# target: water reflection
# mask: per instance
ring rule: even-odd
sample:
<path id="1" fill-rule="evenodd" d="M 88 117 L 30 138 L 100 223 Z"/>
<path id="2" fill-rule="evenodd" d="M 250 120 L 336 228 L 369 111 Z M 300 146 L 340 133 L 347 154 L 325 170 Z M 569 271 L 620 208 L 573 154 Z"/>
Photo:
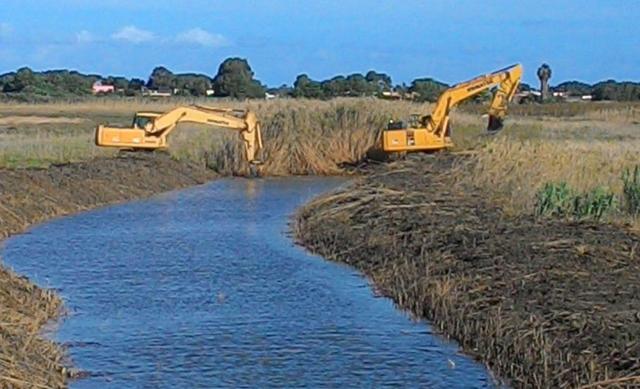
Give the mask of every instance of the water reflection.
<path id="1" fill-rule="evenodd" d="M 289 215 L 309 198 L 340 184 L 340 179 L 293 179 L 251 180 L 239 179 L 221 180 L 203 187 L 163 195 L 150 200 L 103 209 L 45 224 L 7 242 L 3 257 L 17 270 L 48 286 L 59 288 L 73 314 L 62 323 L 56 338 L 70 344 L 70 353 L 77 366 L 93 373 L 92 377 L 72 383 L 76 388 L 131 387 L 366 387 L 389 386 L 416 387 L 491 387 L 489 377 L 483 367 L 460 355 L 455 347 L 431 335 L 425 323 L 413 323 L 386 299 L 374 298 L 367 283 L 351 269 L 315 258 L 296 246 L 285 235 Z"/>

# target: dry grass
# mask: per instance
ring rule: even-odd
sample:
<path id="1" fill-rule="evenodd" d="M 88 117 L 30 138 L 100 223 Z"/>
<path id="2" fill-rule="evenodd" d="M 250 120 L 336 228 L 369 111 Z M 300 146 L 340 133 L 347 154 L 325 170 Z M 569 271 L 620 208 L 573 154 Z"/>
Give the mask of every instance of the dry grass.
<path id="1" fill-rule="evenodd" d="M 490 189 L 509 213 L 532 209 L 535 193 L 547 181 L 565 181 L 579 190 L 603 185 L 619 193 L 621 171 L 634 163 L 634 150 L 640 142 L 640 105 L 629 103 L 576 103 L 514 106 L 504 133 L 496 138 L 482 136 L 485 121 L 479 116 L 484 110 L 477 105 L 464 105 L 453 114 L 454 128 L 453 136 L 458 149 L 479 149 L 476 166 L 465 178 Z M 358 163 L 375 143 L 377 134 L 389 118 L 407 117 L 411 113 L 430 111 L 431 106 L 405 102 L 392 102 L 373 99 L 345 99 L 328 101 L 290 100 L 240 102 L 216 101 L 217 106 L 253 109 L 262 121 L 265 147 L 262 157 L 265 163 L 261 172 L 265 175 L 296 175 L 305 174 L 328 175 L 345 173 L 341 165 Z M 211 100 L 183 100 L 159 101 L 139 100 L 93 100 L 87 102 L 33 105 L 27 104 L 0 105 L 0 167 L 46 166 L 50 164 L 78 161 L 115 154 L 114 150 L 97 148 L 93 144 L 93 131 L 97 123 L 106 122 L 121 125 L 129 124 L 133 113 L 140 110 L 165 111 L 179 104 L 211 104 Z M 170 138 L 170 153 L 176 159 L 199 163 L 224 174 L 245 175 L 248 171 L 237 135 L 232 132 L 183 124 Z"/>
<path id="2" fill-rule="evenodd" d="M 262 122 L 264 144 L 262 173 L 268 175 L 301 175 L 308 174 L 325 175 L 340 174 L 342 170 L 339 165 L 344 163 L 351 164 L 362 160 L 368 149 L 374 146 L 378 131 L 390 117 L 406 114 L 412 109 L 418 108 L 411 105 L 397 105 L 374 100 L 356 100 L 342 99 L 329 102 L 291 100 L 252 104 L 248 107 L 257 113 Z M 227 133 L 223 136 L 214 137 L 203 129 L 198 136 L 185 137 L 186 132 L 176 135 L 172 141 L 174 145 L 172 153 L 178 157 L 194 160 L 204 159 L 208 166 L 226 174 L 245 174 L 247 167 L 242 158 L 242 153 L 235 135 Z"/>
<path id="3" fill-rule="evenodd" d="M 431 106 L 406 102 L 392 102 L 373 99 L 344 99 L 329 101 L 299 100 L 286 100 L 247 102 L 216 101 L 215 106 L 253 109 L 262 121 L 265 147 L 263 175 L 313 174 L 328 175 L 343 173 L 339 165 L 357 163 L 375 143 L 377 134 L 390 118 L 401 118 L 413 113 L 430 111 Z M 98 149 L 93 144 L 93 132 L 96 124 L 103 122 L 119 125 L 128 125 L 135 111 L 166 111 L 179 104 L 213 104 L 208 100 L 162 101 L 138 100 L 105 100 L 79 103 L 44 104 L 40 105 L 16 104 L 0 106 L 0 167 L 46 166 L 52 163 L 74 162 L 114 154 L 113 150 Z M 183 123 L 170 137 L 170 152 L 177 159 L 201 163 L 225 174 L 246 174 L 249 168 L 243 160 L 237 134 Z M 458 112 L 453 116 L 458 129 L 454 136 L 460 147 L 467 148 L 477 144 L 484 120 L 478 115 Z"/>
<path id="4" fill-rule="evenodd" d="M 296 237 L 304 246 L 323 257 L 353 266 L 371 278 L 377 293 L 390 297 L 412 315 L 430 320 L 434 328 L 457 340 L 466 352 L 488 365 L 496 375 L 515 388 L 576 388 L 586 384 L 592 387 L 637 387 L 638 381 L 640 343 L 636 335 L 640 331 L 638 289 L 640 264 L 636 249 L 640 243 L 637 235 L 615 225 L 524 217 L 507 217 L 485 197 L 483 190 L 454 180 L 458 174 L 467 174 L 465 157 L 438 156 L 434 157 L 417 156 L 393 165 L 379 166 L 365 177 L 311 202 L 298 212 L 295 228 Z"/>
<path id="5" fill-rule="evenodd" d="M 497 199 L 511 212 L 530 210 L 536 190 L 548 181 L 564 181 L 581 190 L 596 186 L 607 186 L 619 192 L 621 171 L 635 162 L 633 152 L 640 142 L 640 105 L 628 103 L 577 103 L 513 106 L 504 133 L 495 139 L 482 136 L 485 120 L 479 116 L 484 110 L 476 105 L 464 105 L 453 114 L 454 128 L 453 136 L 458 149 L 477 149 L 479 162 L 467 179 L 491 189 Z M 312 174 L 328 175 L 345 173 L 340 165 L 357 163 L 376 142 L 376 135 L 389 118 L 401 118 L 413 113 L 430 111 L 431 106 L 405 102 L 392 102 L 373 99 L 345 99 L 328 101 L 288 100 L 239 102 L 215 101 L 217 106 L 253 109 L 263 123 L 265 149 L 262 158 L 265 162 L 262 172 L 266 175 Z M 0 105 L 0 167 L 46 166 L 50 164 L 78 161 L 115 154 L 115 150 L 99 149 L 93 145 L 93 131 L 97 123 L 104 122 L 121 125 L 129 124 L 133 113 L 140 110 L 165 111 L 179 104 L 212 104 L 210 100 L 159 101 L 139 100 L 95 100 L 87 102 L 33 105 L 27 104 Z M 248 171 L 237 135 L 232 132 L 183 124 L 170 138 L 172 157 L 198 163 L 225 174 L 245 175 Z"/>
<path id="6" fill-rule="evenodd" d="M 604 186 L 620 196 L 622 189 L 622 172 L 638 163 L 637 151 L 640 146 L 640 108 L 623 104 L 617 112 L 611 104 L 607 110 L 599 109 L 582 113 L 578 116 L 553 118 L 546 117 L 539 119 L 515 118 L 512 125 L 504 134 L 481 147 L 471 167 L 471 173 L 461 178 L 486 189 L 509 214 L 530 213 L 533 209 L 536 193 L 546 182 L 566 182 L 572 187 L 582 191 Z"/>
<path id="7" fill-rule="evenodd" d="M 609 188 L 620 195 L 622 188 L 621 178 L 623 170 L 638 163 L 637 151 L 640 146 L 640 139 L 623 142 L 609 141 L 560 140 L 556 141 L 533 140 L 516 141 L 504 138 L 490 144 L 479 154 L 472 173 L 466 177 L 476 184 L 490 190 L 508 213 L 529 212 L 533 209 L 536 193 L 546 182 L 566 182 L 572 187 L 582 191 L 601 186 Z"/>
<path id="8" fill-rule="evenodd" d="M 0 328 L 0 383 L 1 387 L 24 388 L 55 388 L 64 386 L 66 373 L 64 366 L 64 355 L 59 347 L 49 340 L 42 339 L 40 335 L 41 327 L 48 321 L 57 317 L 61 308 L 61 300 L 53 292 L 40 289 L 24 279 L 0 267 L 0 317 L 2 321 Z"/>
<path id="9" fill-rule="evenodd" d="M 37 131 L 28 136 L 22 134 L 0 133 L 0 167 L 45 167 L 56 163 L 79 162 L 101 156 L 108 156 L 116 154 L 113 150 L 106 150 L 95 148 L 86 133 L 75 133 L 59 134 L 41 131 Z"/>

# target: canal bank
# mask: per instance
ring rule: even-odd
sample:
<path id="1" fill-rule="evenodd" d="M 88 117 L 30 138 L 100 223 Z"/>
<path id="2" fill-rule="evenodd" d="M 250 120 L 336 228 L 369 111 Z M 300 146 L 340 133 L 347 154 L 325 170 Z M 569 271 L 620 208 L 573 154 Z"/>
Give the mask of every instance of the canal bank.
<path id="1" fill-rule="evenodd" d="M 640 238 L 622 226 L 581 222 L 537 220 L 530 216 L 510 217 L 488 201 L 481 188 L 469 187 L 455 180 L 469 161 L 451 157 L 417 156 L 409 160 L 381 167 L 347 187 L 311 202 L 298 213 L 295 229 L 298 241 L 313 252 L 331 260 L 351 265 L 366 274 L 380 293 L 393 299 L 399 307 L 428 320 L 443 334 L 458 340 L 466 353 L 485 363 L 513 387 L 557 388 L 562 387 L 636 387 L 640 381 L 640 302 L 640 261 L 637 250 Z"/>
<path id="2" fill-rule="evenodd" d="M 148 154 L 109 159 L 100 159 L 79 163 L 55 166 L 45 169 L 30 169 L 0 170 L 0 238 L 23 232 L 32 225 L 57 217 L 111 204 L 147 197 L 154 194 L 204 183 L 214 178 L 214 173 L 199 166 L 174 161 L 169 156 L 161 154 Z M 64 387 L 70 373 L 65 368 L 64 352 L 60 346 L 40 336 L 43 326 L 61 315 L 62 302 L 54 292 L 37 287 L 24 277 L 17 275 L 4 267 L 0 268 L 0 387 Z"/>
<path id="3" fill-rule="evenodd" d="M 7 239 L 3 252 L 6 262 L 41 285 L 58 289 L 70 314 L 57 326 L 54 339 L 66 345 L 76 367 L 90 373 L 88 377 L 70 382 L 73 388 L 138 387 L 405 387 L 418 385 L 435 388 L 493 388 L 493 381 L 483 365 L 460 353 L 458 346 L 434 335 L 428 323 L 411 320 L 387 299 L 376 296 L 358 271 L 309 254 L 286 235 L 291 215 L 305 202 L 344 183 L 343 178 L 291 177 L 252 180 L 225 178 L 203 185 L 54 220 L 31 228 L 28 233 Z"/>
<path id="4" fill-rule="evenodd" d="M 456 160 L 430 158 L 379 167 L 348 189 L 318 199 L 299 213 L 296 235 L 305 246 L 327 258 L 352 265 L 371 278 L 378 290 L 418 317 L 428 318 L 440 332 L 458 339 L 466 352 L 484 362 L 515 387 L 571 387 L 583 385 L 631 387 L 638 382 L 640 348 L 635 334 L 640 333 L 637 244 L 636 236 L 618 227 L 585 223 L 543 222 L 527 218 L 508 218 L 483 198 L 481 190 L 457 186 L 449 173 Z M 60 166 L 48 170 L 0 171 L 1 236 L 22 232 L 30 225 L 58 216 L 201 183 L 215 177 L 200 167 L 142 156 L 138 161 L 115 160 Z M 57 316 L 61 303 L 55 294 L 36 287 L 27 280 L 3 269 L 0 275 L 0 294 L 2 310 L 2 378 L 5 387 L 56 387 L 65 385 L 63 354 L 58 346 L 39 337 L 43 324 Z"/>

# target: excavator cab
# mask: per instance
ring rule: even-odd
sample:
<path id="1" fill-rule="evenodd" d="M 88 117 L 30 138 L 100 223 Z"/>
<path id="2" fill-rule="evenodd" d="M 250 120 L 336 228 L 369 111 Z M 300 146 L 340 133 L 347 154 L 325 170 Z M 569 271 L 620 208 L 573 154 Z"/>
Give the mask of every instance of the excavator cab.
<path id="1" fill-rule="evenodd" d="M 144 113 L 140 112 L 135 114 L 132 125 L 133 128 L 144 129 L 153 122 L 153 120 L 159 116 L 161 115 L 157 113 Z"/>
<path id="2" fill-rule="evenodd" d="M 405 122 L 400 120 L 396 121 L 397 120 L 390 119 L 387 125 L 387 130 L 398 130 L 405 129 L 407 128 Z"/>
<path id="3" fill-rule="evenodd" d="M 409 123 L 409 127 L 412 128 L 420 128 L 425 126 L 424 121 L 424 116 L 419 114 L 413 114 L 410 116 Z"/>
<path id="4" fill-rule="evenodd" d="M 420 114 L 412 114 L 407 121 L 401 120 L 394 120 L 392 119 L 388 121 L 387 130 L 403 130 L 411 128 L 421 128 L 421 122 L 422 118 Z"/>

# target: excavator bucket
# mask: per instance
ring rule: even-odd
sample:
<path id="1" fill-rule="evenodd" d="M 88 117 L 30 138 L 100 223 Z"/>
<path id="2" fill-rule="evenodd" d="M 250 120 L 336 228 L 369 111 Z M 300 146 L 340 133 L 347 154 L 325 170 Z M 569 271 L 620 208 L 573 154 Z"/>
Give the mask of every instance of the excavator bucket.
<path id="1" fill-rule="evenodd" d="M 503 119 L 497 116 L 493 115 L 489 115 L 489 119 L 488 123 L 487 130 L 490 133 L 496 133 L 502 129 L 503 127 Z"/>

